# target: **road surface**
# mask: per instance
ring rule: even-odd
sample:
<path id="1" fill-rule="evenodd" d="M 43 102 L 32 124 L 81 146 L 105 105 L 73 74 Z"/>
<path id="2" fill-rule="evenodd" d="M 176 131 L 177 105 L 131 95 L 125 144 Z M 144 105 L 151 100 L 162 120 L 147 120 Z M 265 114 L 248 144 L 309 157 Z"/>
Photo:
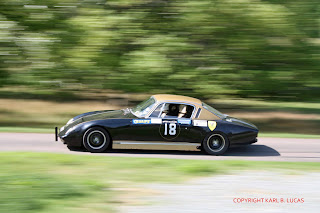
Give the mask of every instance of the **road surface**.
<path id="1" fill-rule="evenodd" d="M 320 199 L 319 195 L 320 185 L 320 173 L 301 173 L 298 175 L 289 174 L 284 172 L 264 171 L 247 171 L 239 173 L 218 175 L 193 179 L 183 183 L 155 183 L 143 184 L 136 188 L 130 190 L 137 193 L 127 193 L 121 197 L 124 201 L 118 207 L 119 212 L 128 213 L 163 213 L 167 212 L 184 213 L 192 213 L 196 212 L 207 213 L 219 212 L 228 213 L 261 213 L 265 212 L 272 213 L 298 213 L 303 212 L 314 213 L 318 213 L 320 208 Z M 121 193 L 126 188 L 113 188 Z"/>
<path id="2" fill-rule="evenodd" d="M 21 133 L 0 133 L 0 151 L 26 151 L 43 152 L 62 153 L 77 154 L 98 155 L 126 157 L 142 157 L 163 158 L 186 159 L 213 160 L 250 160 L 273 161 L 301 161 L 320 162 L 320 139 L 305 139 L 283 138 L 260 138 L 257 143 L 252 145 L 232 148 L 223 156 L 212 156 L 204 154 L 200 152 L 172 151 L 157 151 L 135 150 L 113 150 L 107 153 L 102 153 L 94 154 L 86 152 L 74 151 L 69 151 L 65 145 L 61 141 L 55 142 L 54 139 L 54 134 Z"/>

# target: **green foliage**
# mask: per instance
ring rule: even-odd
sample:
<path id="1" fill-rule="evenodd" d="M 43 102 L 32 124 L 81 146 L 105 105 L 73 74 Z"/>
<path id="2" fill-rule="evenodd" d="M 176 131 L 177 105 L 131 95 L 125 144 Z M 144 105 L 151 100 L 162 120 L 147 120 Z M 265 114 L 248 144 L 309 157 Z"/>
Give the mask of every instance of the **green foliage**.
<path id="1" fill-rule="evenodd" d="M 0 178 L 2 182 L 0 188 L 2 193 L 0 193 L 0 210 L 3 212 L 9 212 L 7 211 L 16 212 L 31 212 L 40 211 L 46 209 L 48 205 L 52 202 L 56 200 L 65 200 L 78 198 L 83 196 L 87 194 L 87 189 L 82 185 L 78 184 L 68 181 L 42 174 L 38 174 L 16 172 L 1 174 Z"/>
<path id="2" fill-rule="evenodd" d="M 296 0 L 292 1 L 278 0 L 233 0 L 131 1 L 126 0 L 116 1 L 94 0 L 95 1 L 61 0 L 32 0 L 28 1 L 14 0 L 1 0 L 0 5 L 0 86 L 6 84 L 24 84 L 39 89 L 49 81 L 62 82 L 55 87 L 64 90 L 63 85 L 79 83 L 82 89 L 91 88 L 115 89 L 130 92 L 145 92 L 156 93 L 165 92 L 192 95 L 206 98 L 224 96 L 275 98 L 296 100 L 311 99 L 320 92 L 319 53 L 319 4 L 317 0 Z"/>

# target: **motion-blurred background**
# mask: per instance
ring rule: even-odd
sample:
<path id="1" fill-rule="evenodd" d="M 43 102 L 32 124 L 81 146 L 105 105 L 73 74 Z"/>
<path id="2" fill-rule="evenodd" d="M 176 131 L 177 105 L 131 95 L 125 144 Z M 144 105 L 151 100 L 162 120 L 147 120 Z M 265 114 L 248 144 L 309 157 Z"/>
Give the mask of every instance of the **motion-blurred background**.
<path id="1" fill-rule="evenodd" d="M 320 116 L 320 4 L 318 0 L 154 0 L 0 0 L 0 124 L 2 128 L 23 127 L 51 128 L 58 125 L 62 125 L 72 116 L 87 111 L 130 107 L 151 94 L 160 93 L 168 93 L 192 96 L 205 100 L 213 106 L 225 113 L 252 121 L 264 132 L 319 134 Z"/>

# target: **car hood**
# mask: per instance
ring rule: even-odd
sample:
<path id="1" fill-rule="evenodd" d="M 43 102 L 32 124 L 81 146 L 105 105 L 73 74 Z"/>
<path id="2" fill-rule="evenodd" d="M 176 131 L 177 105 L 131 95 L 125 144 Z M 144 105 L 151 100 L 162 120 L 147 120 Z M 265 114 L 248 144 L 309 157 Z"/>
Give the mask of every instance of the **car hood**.
<path id="1" fill-rule="evenodd" d="M 80 118 L 84 121 L 88 121 L 105 119 L 118 118 L 133 118 L 135 117 L 128 109 L 124 110 L 124 109 L 122 110 L 113 110 L 97 111 L 86 113 L 79 115 L 79 119 Z"/>
<path id="2" fill-rule="evenodd" d="M 247 121 L 245 121 L 241 119 L 236 118 L 228 116 L 223 120 L 234 123 L 235 124 L 243 126 L 254 129 L 258 130 L 257 126 L 256 126 L 253 124 Z"/>
<path id="3" fill-rule="evenodd" d="M 96 111 L 84 113 L 77 116 L 76 116 L 69 121 L 66 126 L 73 126 L 78 124 L 84 122 L 95 120 L 111 119 L 116 118 L 120 119 L 123 118 L 135 118 L 137 117 L 133 115 L 129 109 L 125 109 L 121 110 L 112 110 Z"/>

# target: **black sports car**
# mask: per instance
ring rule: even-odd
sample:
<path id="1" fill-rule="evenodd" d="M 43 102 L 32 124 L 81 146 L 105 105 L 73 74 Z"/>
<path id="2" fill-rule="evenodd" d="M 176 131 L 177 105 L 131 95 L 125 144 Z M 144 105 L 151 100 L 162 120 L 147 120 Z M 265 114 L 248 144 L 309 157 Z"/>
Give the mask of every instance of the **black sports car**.
<path id="1" fill-rule="evenodd" d="M 91 152 L 104 152 L 107 148 L 122 149 L 145 149 L 168 150 L 190 150 L 197 151 L 204 150 L 207 154 L 220 155 L 227 151 L 230 145 L 241 144 L 251 144 L 257 141 L 258 130 L 256 126 L 252 124 L 226 115 L 197 99 L 185 96 L 171 95 L 155 95 L 131 109 L 99 111 L 90 112 L 79 115 L 68 121 L 66 125 L 61 128 L 59 134 L 56 127 L 56 140 L 58 136 L 70 149 L 83 147 Z"/>

